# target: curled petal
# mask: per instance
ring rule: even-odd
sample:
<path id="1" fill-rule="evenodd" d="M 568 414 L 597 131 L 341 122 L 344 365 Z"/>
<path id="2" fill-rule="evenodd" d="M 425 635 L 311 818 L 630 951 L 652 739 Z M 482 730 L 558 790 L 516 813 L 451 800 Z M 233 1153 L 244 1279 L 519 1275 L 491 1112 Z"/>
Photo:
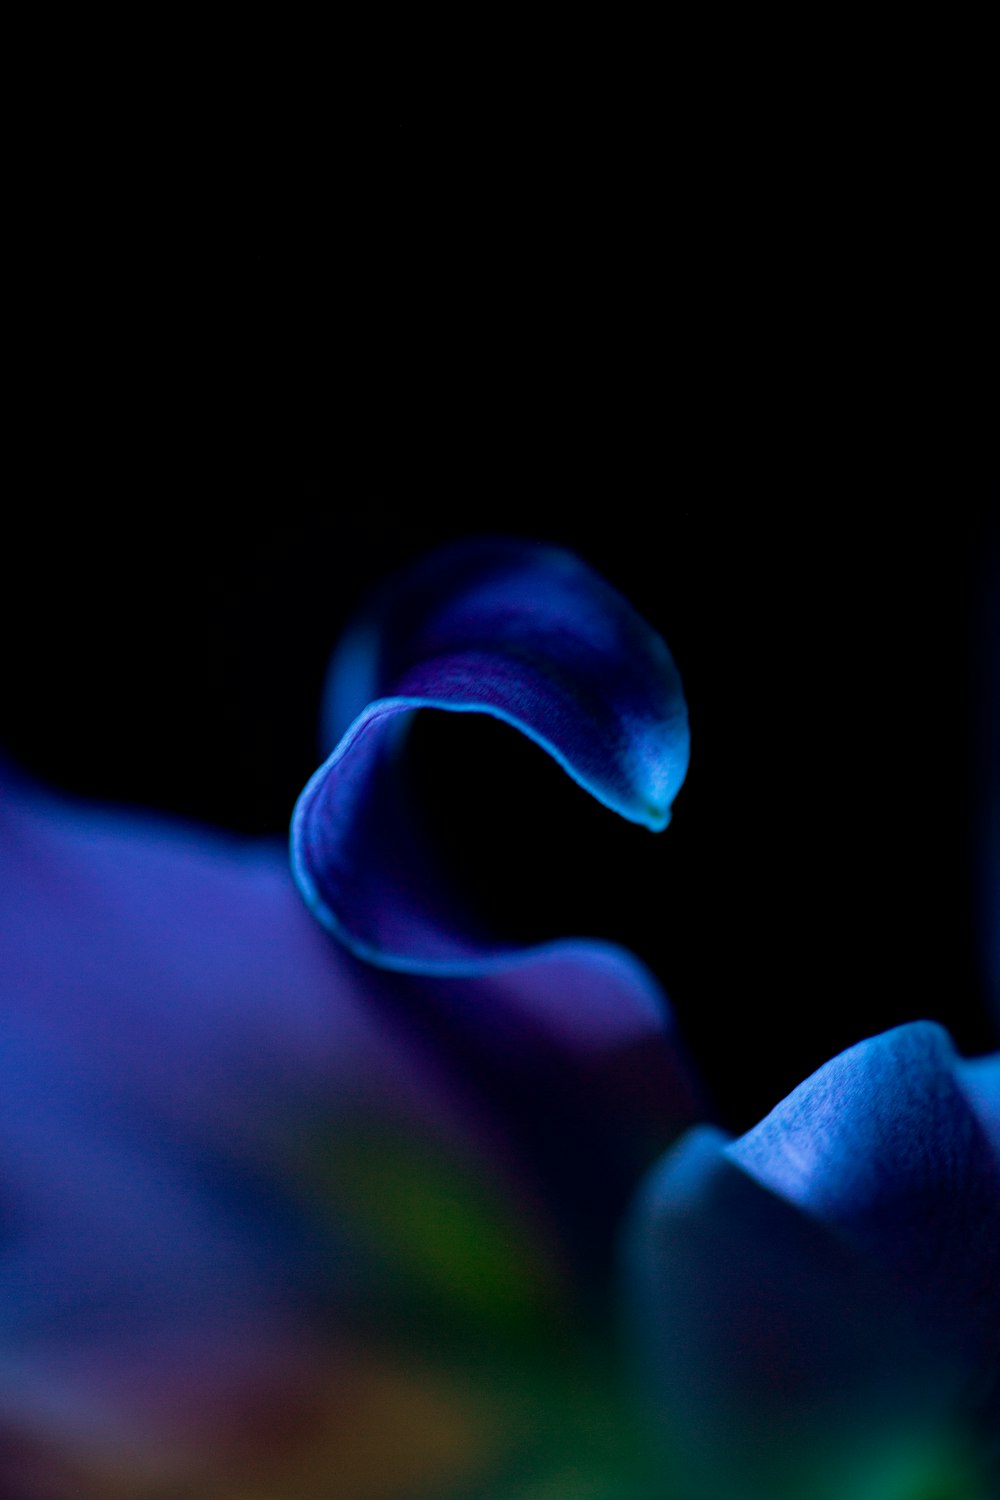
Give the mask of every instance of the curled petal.
<path id="1" fill-rule="evenodd" d="M 397 780 L 397 756 L 412 712 L 420 708 L 491 715 L 531 738 L 596 799 L 624 817 L 655 830 L 664 827 L 687 766 L 689 728 L 679 677 L 665 644 L 620 595 L 575 557 L 553 548 L 513 541 L 479 539 L 441 550 L 394 582 L 347 640 L 331 679 L 329 723 L 340 742 L 301 795 L 292 822 L 292 854 L 295 876 L 309 906 L 323 923 L 361 957 L 384 966 L 431 973 L 475 973 L 505 957 L 503 950 L 474 929 L 449 881 L 435 866 L 432 838 L 419 828 Z"/>

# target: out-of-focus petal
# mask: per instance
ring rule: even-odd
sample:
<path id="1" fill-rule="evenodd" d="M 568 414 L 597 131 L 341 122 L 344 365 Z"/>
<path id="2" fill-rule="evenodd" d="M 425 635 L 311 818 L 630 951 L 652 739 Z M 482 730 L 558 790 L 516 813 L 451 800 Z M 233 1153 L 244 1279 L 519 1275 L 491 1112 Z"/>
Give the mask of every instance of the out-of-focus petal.
<path id="1" fill-rule="evenodd" d="M 88 1068 L 107 1099 L 127 1098 L 233 1150 L 260 1151 L 289 1097 L 352 1105 L 374 1097 L 390 1109 L 399 1098 L 411 1110 L 422 1095 L 414 1061 L 368 1009 L 362 967 L 316 929 L 301 905 L 279 843 L 254 843 L 163 819 L 102 809 L 46 793 L 10 773 L 0 780 L 0 975 L 5 1033 L 25 1031 L 50 1050 L 55 1067 Z"/>
<path id="2" fill-rule="evenodd" d="M 365 1205 L 382 1191 L 377 1174 L 369 1174 L 350 1202 L 336 1201 L 310 1169 L 316 1140 L 334 1157 L 375 1132 L 435 1161 L 482 1147 L 443 1066 L 411 1047 L 389 1013 L 369 1003 L 363 966 L 313 923 L 289 875 L 285 851 L 151 818 L 90 808 L 7 775 L 0 810 L 0 1489 L 20 1498 L 19 1467 L 65 1474 L 68 1495 L 216 1494 L 206 1473 L 238 1474 L 255 1453 L 254 1427 L 270 1431 L 277 1472 L 272 1494 L 289 1493 L 280 1469 L 331 1429 L 330 1442 L 359 1422 L 354 1338 L 376 1321 L 385 1274 L 365 1256 Z M 500 1192 L 488 1152 L 480 1164 L 484 1191 Z M 406 1347 L 388 1353 L 387 1381 L 399 1378 Z M 544 1264 L 549 1247 L 535 1248 L 530 1227 L 522 1237 Z"/>
<path id="3" fill-rule="evenodd" d="M 302 1141 L 319 1131 L 372 1120 L 434 1141 L 459 1136 L 459 1122 L 385 1018 L 369 1014 L 351 956 L 336 948 L 304 912 L 280 847 L 255 846 L 156 820 L 88 809 L 6 775 L 0 814 L 0 1451 L 36 1433 L 51 1453 L 62 1444 L 124 1462 L 132 1450 L 169 1466 L 193 1439 L 212 1447 L 245 1404 L 281 1406 L 318 1367 L 326 1371 L 342 1320 L 355 1314 L 359 1292 L 349 1222 L 320 1214 L 309 1184 L 296 1170 Z"/>
<path id="4" fill-rule="evenodd" d="M 958 1062 L 946 1034 L 930 1023 L 916 1023 L 862 1043 L 820 1069 L 753 1130 L 733 1143 L 707 1128 L 689 1133 L 651 1175 L 631 1217 L 624 1259 L 630 1338 L 664 1447 L 664 1463 L 683 1500 L 840 1500 L 901 1500 L 938 1491 L 986 1500 L 996 1476 L 995 1438 L 1000 1347 L 1000 1194 L 997 1059 Z"/>
<path id="5" fill-rule="evenodd" d="M 656 981 L 625 952 L 581 942 L 530 955 L 478 980 L 405 975 L 365 965 L 321 929 L 300 901 L 283 849 L 56 797 L 8 774 L 0 806 L 0 1484 L 17 1485 L 2 1464 L 66 1468 L 68 1494 L 107 1496 L 113 1470 L 128 1495 L 158 1494 L 170 1483 L 196 1496 L 207 1472 L 240 1473 L 254 1427 L 278 1421 L 289 1460 L 318 1442 L 334 1471 L 345 1472 L 336 1444 L 365 1445 L 355 1412 L 359 1357 L 386 1362 L 378 1389 L 456 1383 L 454 1369 L 421 1375 L 422 1361 L 467 1328 L 481 1345 L 533 1319 L 542 1332 L 584 1293 L 579 1275 L 606 1258 L 617 1214 L 639 1171 L 701 1111 Z M 511 1372 L 501 1366 L 482 1378 L 478 1401 L 488 1409 Z M 442 1465 L 465 1446 L 441 1438 Z M 504 1443 L 531 1441 L 508 1423 Z M 278 1465 L 273 1494 L 288 1493 Z"/>
<path id="6" fill-rule="evenodd" d="M 308 905 L 325 925 L 362 957 L 384 966 L 440 974 L 477 973 L 505 958 L 504 948 L 475 926 L 447 875 L 436 866 L 432 841 L 405 803 L 397 773 L 397 756 L 414 709 L 486 713 L 507 723 L 539 744 L 590 794 L 623 817 L 657 830 L 665 825 L 688 760 L 687 714 L 677 671 L 662 640 L 618 593 L 575 557 L 553 548 L 517 541 L 480 539 L 440 550 L 392 582 L 348 638 L 336 665 L 329 694 L 331 731 L 340 742 L 301 795 L 292 824 L 293 868 Z"/>
<path id="7" fill-rule="evenodd" d="M 670 1007 L 652 976 L 628 953 L 605 945 L 577 942 L 527 952 L 500 969 L 475 977 L 439 977 L 372 971 L 369 1002 L 392 1016 L 409 1040 L 415 1056 L 432 1060 L 447 1081 L 467 1126 L 495 1163 L 502 1163 L 536 1222 L 544 1223 L 564 1250 L 566 1272 L 607 1271 L 620 1216 L 638 1180 L 663 1147 L 709 1110 L 677 1031 Z"/>

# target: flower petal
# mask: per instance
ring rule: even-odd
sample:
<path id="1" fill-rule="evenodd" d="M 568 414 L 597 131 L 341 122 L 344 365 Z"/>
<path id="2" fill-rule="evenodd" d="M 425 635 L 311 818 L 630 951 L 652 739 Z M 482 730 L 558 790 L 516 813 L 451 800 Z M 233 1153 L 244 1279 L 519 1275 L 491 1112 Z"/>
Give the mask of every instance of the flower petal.
<path id="1" fill-rule="evenodd" d="M 0 805 L 0 1424 L 60 1441 L 124 1446 L 163 1419 L 176 1400 L 200 1392 L 200 1421 L 217 1420 L 250 1389 L 281 1399 L 289 1362 L 274 1352 L 321 1349 L 338 1312 L 353 1305 L 356 1287 L 340 1233 L 324 1222 L 294 1176 L 297 1144 L 307 1130 L 372 1113 L 407 1120 L 411 1132 L 442 1121 L 416 1058 L 403 1060 L 398 1038 L 368 1014 L 353 973 L 358 966 L 311 923 L 291 882 L 280 846 L 252 845 L 160 820 L 95 809 L 42 793 L 22 779 L 4 774 Z M 136 1415 L 139 1366 L 160 1371 Z"/>
<path id="2" fill-rule="evenodd" d="M 957 1493 L 979 1495 L 997 1425 L 1000 1357 L 1000 1057 L 960 1063 L 945 1032 L 933 1023 L 915 1023 L 865 1041 L 824 1066 L 736 1142 L 704 1129 L 689 1133 L 651 1176 L 633 1217 L 627 1241 L 626 1284 L 633 1334 L 672 1462 L 697 1496 L 761 1497 L 910 1495 L 899 1476 L 924 1463 L 942 1485 L 950 1465 Z"/>
<path id="3" fill-rule="evenodd" d="M 601 944 L 577 942 L 525 954 L 502 969 L 474 977 L 439 977 L 372 971 L 369 998 L 408 1038 L 414 1055 L 440 1068 L 440 1089 L 455 1100 L 457 1111 L 523 1200 L 530 1217 L 544 1225 L 561 1249 L 567 1282 L 595 1273 L 606 1280 L 620 1217 L 638 1181 L 666 1144 L 706 1113 L 706 1101 L 679 1038 L 668 1003 L 647 971 L 630 954 Z"/>
<path id="4" fill-rule="evenodd" d="M 5 1028 L 29 1034 L 49 1050 L 54 1066 L 89 1070 L 104 1095 L 148 1116 L 154 1111 L 213 1145 L 250 1156 L 274 1149 L 266 1133 L 292 1093 L 302 1104 L 360 1106 L 367 1097 L 414 1107 L 422 1096 L 412 1060 L 369 1014 L 361 965 L 327 939 L 303 911 L 280 842 L 251 842 L 162 818 L 95 807 L 42 790 L 9 772 L 0 777 L 0 974 Z"/>
<path id="5" fill-rule="evenodd" d="M 688 762 L 687 715 L 677 672 L 665 644 L 618 593 L 571 554 L 528 542 L 478 539 L 440 550 L 393 582 L 351 634 L 334 669 L 328 698 L 330 727 L 341 740 L 300 797 L 291 826 L 293 869 L 306 901 L 318 918 L 359 956 L 384 966 L 431 973 L 476 973 L 506 957 L 505 948 L 474 930 L 449 880 L 436 869 L 431 839 L 417 827 L 394 774 L 397 755 L 412 711 L 422 708 L 492 715 L 534 740 L 595 798 L 627 819 L 657 830 L 665 825 Z"/>
<path id="6" fill-rule="evenodd" d="M 365 965 L 313 922 L 290 878 L 283 848 L 53 796 L 7 773 L 0 792 L 0 1449 L 30 1443 L 118 1466 L 144 1455 L 166 1465 L 208 1462 L 248 1402 L 308 1411 L 312 1380 L 336 1384 L 346 1353 L 341 1329 L 417 1346 L 394 1351 L 419 1363 L 455 1289 L 435 1238 L 434 1206 L 456 1213 L 454 1183 L 469 1182 L 503 1213 L 465 1216 L 465 1299 L 452 1312 L 495 1299 L 499 1266 L 540 1286 L 564 1280 L 567 1298 L 582 1304 L 581 1276 L 607 1259 L 618 1214 L 639 1173 L 700 1110 L 657 983 L 630 955 L 604 945 L 567 942 L 475 979 L 408 975 Z M 414 1318 L 390 1235 L 372 1241 L 390 1200 L 406 1203 L 394 1226 L 408 1253 L 421 1245 L 445 1287 L 426 1323 Z"/>
<path id="7" fill-rule="evenodd" d="M 1000 1159 L 1000 1054 L 961 1063 L 958 1069 L 963 1092 L 977 1115 L 998 1159 Z"/>
<path id="8" fill-rule="evenodd" d="M 652 1174 L 635 1209 L 626 1242 L 625 1275 L 629 1337 L 649 1415 L 663 1446 L 664 1492 L 691 1500 L 840 1500 L 905 1500 L 925 1490 L 902 1483 L 902 1474 L 961 1464 L 949 1430 L 957 1375 L 939 1349 L 925 1342 L 879 1269 L 735 1164 L 720 1133 L 702 1126 L 687 1134 Z"/>
<path id="9" fill-rule="evenodd" d="M 994 1070 L 960 1064 L 945 1030 L 932 1022 L 917 1022 L 866 1040 L 829 1062 L 776 1107 L 768 1117 L 729 1148 L 732 1158 L 760 1181 L 823 1222 L 884 1271 L 923 1318 L 935 1324 L 977 1376 L 986 1397 L 995 1404 L 1000 1393 L 1000 1155 L 987 1130 L 996 1107 Z M 983 1102 L 977 1111 L 964 1087 L 966 1076 Z"/>

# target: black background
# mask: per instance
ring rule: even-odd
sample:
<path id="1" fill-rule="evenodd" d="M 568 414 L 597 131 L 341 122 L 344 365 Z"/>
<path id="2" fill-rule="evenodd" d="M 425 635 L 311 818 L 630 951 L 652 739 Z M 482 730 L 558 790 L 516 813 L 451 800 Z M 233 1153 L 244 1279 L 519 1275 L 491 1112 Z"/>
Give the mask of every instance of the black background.
<path id="1" fill-rule="evenodd" d="M 448 835 L 510 930 L 529 936 L 585 931 L 626 941 L 659 973 L 729 1123 L 743 1127 L 833 1052 L 872 1032 L 919 1015 L 944 1019 L 966 1051 L 991 1044 L 973 923 L 982 681 L 981 616 L 994 495 L 966 440 L 985 404 L 974 381 L 955 393 L 961 356 L 951 331 L 972 321 L 967 259 L 980 241 L 973 208 L 938 179 L 958 253 L 943 263 L 927 244 L 928 204 L 897 161 L 891 179 L 845 175 L 819 140 L 771 170 L 738 137 L 697 158 L 673 138 L 640 153 L 556 131 L 528 158 L 497 137 L 417 136 L 403 123 L 324 138 L 306 159 L 267 131 L 225 126 L 195 147 L 168 130 L 101 135 L 96 119 L 80 141 L 69 131 L 27 183 L 10 309 L 17 327 L 4 568 L 4 739 L 15 758 L 72 791 L 168 810 L 255 834 L 284 831 L 297 793 L 317 763 L 316 710 L 329 649 L 370 585 L 435 541 L 477 530 L 535 536 L 574 548 L 619 587 L 667 638 L 686 684 L 693 760 L 670 827 L 660 838 L 616 823 L 496 725 L 429 727 L 416 744 L 423 791 L 451 809 Z M 530 846 L 514 891 L 507 860 Z"/>

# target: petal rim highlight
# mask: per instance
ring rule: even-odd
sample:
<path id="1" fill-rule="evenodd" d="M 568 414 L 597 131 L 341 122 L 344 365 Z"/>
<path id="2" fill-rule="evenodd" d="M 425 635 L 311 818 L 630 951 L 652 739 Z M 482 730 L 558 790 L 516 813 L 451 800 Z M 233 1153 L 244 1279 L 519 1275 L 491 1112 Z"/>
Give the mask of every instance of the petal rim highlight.
<path id="1" fill-rule="evenodd" d="M 331 671 L 327 700 L 339 741 L 300 795 L 291 820 L 291 858 L 294 877 L 311 912 L 337 939 L 370 964 L 411 973 L 470 975 L 503 967 L 525 951 L 547 952 L 550 942 L 523 948 L 497 942 L 465 913 L 441 872 L 434 873 L 431 841 L 416 834 L 391 771 L 411 715 L 421 710 L 486 714 L 532 741 L 595 801 L 631 822 L 658 832 L 669 823 L 671 804 L 686 775 L 689 747 L 687 713 L 677 669 L 664 642 L 621 595 L 574 555 L 540 543 L 482 537 L 447 546 L 420 560 L 391 583 L 349 632 Z"/>

